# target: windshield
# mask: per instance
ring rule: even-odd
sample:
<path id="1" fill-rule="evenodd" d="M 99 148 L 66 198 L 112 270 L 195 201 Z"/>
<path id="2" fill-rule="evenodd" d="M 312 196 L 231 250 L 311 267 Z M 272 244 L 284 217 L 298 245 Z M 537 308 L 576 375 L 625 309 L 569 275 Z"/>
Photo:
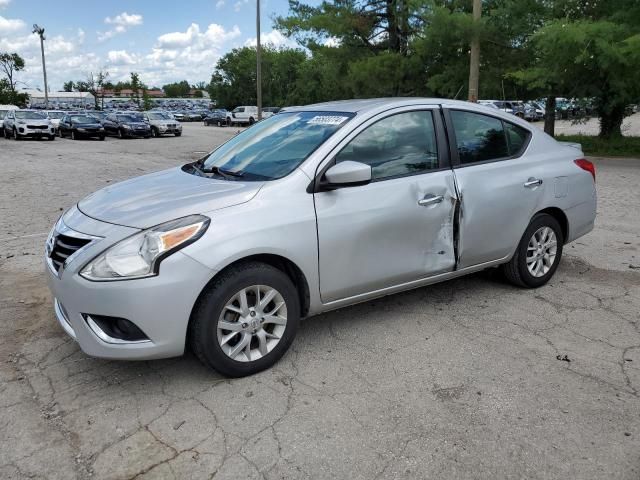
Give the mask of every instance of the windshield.
<path id="1" fill-rule="evenodd" d="M 117 115 L 117 120 L 121 122 L 139 122 L 142 120 L 132 115 Z"/>
<path id="2" fill-rule="evenodd" d="M 70 117 L 70 121 L 77 123 L 96 123 L 96 121 L 95 117 L 90 116 L 86 115 L 74 115 Z"/>
<path id="3" fill-rule="evenodd" d="M 48 112 L 48 117 L 52 119 L 60 119 L 66 114 L 63 112 Z"/>
<path id="4" fill-rule="evenodd" d="M 245 180 L 273 180 L 287 175 L 300 165 L 309 155 L 347 122 L 354 114 L 338 112 L 297 112 L 280 114 L 259 122 L 222 145 L 202 161 L 203 171 L 220 171 L 240 174 Z"/>
<path id="5" fill-rule="evenodd" d="M 47 119 L 46 115 L 40 112 L 30 111 L 16 111 L 15 114 L 15 118 L 18 119 Z"/>
<path id="6" fill-rule="evenodd" d="M 170 117 L 166 114 L 158 112 L 150 112 L 146 115 L 148 115 L 149 119 L 154 120 L 161 120 L 170 119 Z"/>

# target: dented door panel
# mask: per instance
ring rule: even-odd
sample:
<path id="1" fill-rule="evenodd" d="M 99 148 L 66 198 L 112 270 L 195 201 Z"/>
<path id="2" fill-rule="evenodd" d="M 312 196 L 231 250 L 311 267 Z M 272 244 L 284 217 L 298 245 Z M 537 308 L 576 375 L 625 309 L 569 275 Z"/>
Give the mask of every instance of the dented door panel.
<path id="1" fill-rule="evenodd" d="M 315 199 L 318 227 L 320 283 L 321 299 L 325 303 L 454 270 L 455 265 L 454 238 L 454 215 L 457 200 L 455 190 L 453 172 L 448 169 L 423 174 L 380 181 L 364 186 L 317 193 Z M 420 200 L 442 196 L 442 201 L 420 205 Z"/>

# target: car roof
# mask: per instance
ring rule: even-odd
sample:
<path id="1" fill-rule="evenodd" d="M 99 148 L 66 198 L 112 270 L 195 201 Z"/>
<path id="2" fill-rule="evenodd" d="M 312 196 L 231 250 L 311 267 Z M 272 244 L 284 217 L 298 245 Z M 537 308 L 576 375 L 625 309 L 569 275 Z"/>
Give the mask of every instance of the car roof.
<path id="1" fill-rule="evenodd" d="M 363 113 L 383 107 L 391 108 L 404 106 L 419 105 L 438 105 L 445 104 L 450 105 L 469 106 L 469 102 L 439 98 L 405 97 L 390 97 L 386 98 L 359 99 L 335 101 L 313 104 L 304 106 L 286 107 L 287 112 L 296 111 L 339 111 L 349 113 Z"/>

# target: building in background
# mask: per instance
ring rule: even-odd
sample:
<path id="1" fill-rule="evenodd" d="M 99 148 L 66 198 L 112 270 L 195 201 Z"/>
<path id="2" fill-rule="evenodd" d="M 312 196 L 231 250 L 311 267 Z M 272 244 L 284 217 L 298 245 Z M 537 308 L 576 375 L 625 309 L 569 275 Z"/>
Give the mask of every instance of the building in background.
<path id="1" fill-rule="evenodd" d="M 95 96 L 88 92 L 49 92 L 48 96 L 50 109 L 63 108 L 78 108 L 93 107 L 95 104 Z M 42 107 L 45 103 L 45 95 L 44 91 L 36 90 L 24 90 L 19 93 L 26 93 L 29 97 L 29 103 L 30 107 Z"/>

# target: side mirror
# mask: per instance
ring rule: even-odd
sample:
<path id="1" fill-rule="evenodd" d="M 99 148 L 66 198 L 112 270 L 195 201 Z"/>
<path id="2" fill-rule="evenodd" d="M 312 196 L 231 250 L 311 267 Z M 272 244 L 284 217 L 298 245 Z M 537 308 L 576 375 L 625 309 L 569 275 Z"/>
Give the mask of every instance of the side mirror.
<path id="1" fill-rule="evenodd" d="M 352 161 L 345 161 L 336 164 L 327 170 L 321 183 L 321 187 L 326 190 L 330 190 L 340 188 L 365 185 L 371 182 L 372 178 L 372 171 L 371 166 L 363 163 Z"/>

